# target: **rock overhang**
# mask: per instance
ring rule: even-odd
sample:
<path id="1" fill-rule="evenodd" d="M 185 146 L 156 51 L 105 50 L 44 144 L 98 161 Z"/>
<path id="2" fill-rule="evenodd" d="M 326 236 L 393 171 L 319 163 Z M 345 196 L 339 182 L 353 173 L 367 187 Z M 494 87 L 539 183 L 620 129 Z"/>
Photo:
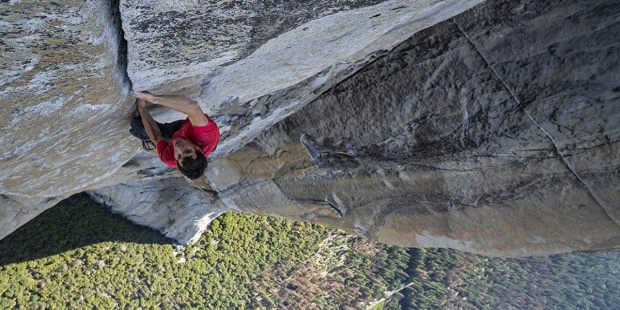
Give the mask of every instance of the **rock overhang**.
<path id="1" fill-rule="evenodd" d="M 379 241 L 409 246 L 442 246 L 499 256 L 544 254 L 618 246 L 610 236 L 617 227 L 618 150 L 617 103 L 617 62 L 612 55 L 619 6 L 560 1 L 524 5 L 492 0 L 455 18 L 450 18 L 482 1 L 358 2 L 354 9 L 325 5 L 315 17 L 307 14 L 312 6 L 291 8 L 289 18 L 272 29 L 267 27 L 282 10 L 265 8 L 269 17 L 261 21 L 256 10 L 244 21 L 238 15 L 251 7 L 198 8 L 192 3 L 160 2 L 155 6 L 142 6 L 139 1 L 117 1 L 127 43 L 127 70 L 122 70 L 124 52 L 116 36 L 118 29 L 103 2 L 52 5 L 60 18 L 43 14 L 37 20 L 50 22 L 47 33 L 73 44 L 50 52 L 24 43 L 35 31 L 21 28 L 8 38 L 24 56 L 23 73 L 11 74 L 5 87 L 1 113 L 14 124 L 1 136 L 9 147 L 3 156 L 2 201 L 7 207 L 2 215 L 6 234 L 66 196 L 78 192 L 119 184 L 137 184 L 165 192 L 165 179 L 179 176 L 143 153 L 127 133 L 126 119 L 131 111 L 127 76 L 138 89 L 188 94 L 220 121 L 224 138 L 214 159 L 223 170 L 207 176 L 210 184 L 198 185 L 200 193 L 211 193 L 216 188 L 218 200 L 200 194 L 183 203 L 194 207 L 198 197 L 206 202 L 196 208 L 207 217 L 227 209 L 315 221 L 339 227 Z M 357 131 L 358 123 L 370 122 L 382 109 L 366 108 L 369 101 L 396 111 L 391 118 L 404 126 L 379 128 L 369 134 Z M 310 132 L 327 165 L 317 170 L 298 138 Z M 329 91 L 361 71 L 378 70 L 360 77 L 374 82 L 353 90 Z M 403 60 L 423 54 L 436 55 L 425 60 L 429 71 L 403 71 Z M 179 240 L 191 240 L 204 226 L 194 228 L 157 228 Z M 238 23 L 229 30 L 210 26 L 211 17 Z M 392 89 L 382 81 L 395 75 L 410 81 Z M 427 39 L 395 47 L 422 29 Z M 145 195 L 141 205 L 160 205 L 161 195 Z M 17 111 L 9 108 L 14 93 L 26 103 Z M 75 66 L 74 55 L 90 55 L 85 68 Z M 154 113 L 163 122 L 179 116 L 159 110 Z M 324 120 L 328 131 L 314 131 L 310 123 Z M 458 75 L 458 66 L 473 74 L 468 79 Z M 367 66 L 382 58 L 393 58 L 381 66 Z M 457 40 L 440 41 L 444 33 L 453 33 Z M 84 20 L 103 22 L 106 27 L 91 27 Z M 545 226 L 558 228 L 555 237 L 544 230 Z M 501 169 L 514 172 L 513 180 L 507 179 Z M 503 236 L 489 240 L 480 236 L 485 233 Z M 239 180 L 220 179 L 228 171 Z M 205 29 L 209 42 L 195 36 Z M 4 56 L 20 62 L 19 52 Z M 357 108 L 335 110 L 335 103 Z M 83 121 L 75 124 L 65 117 L 73 115 Z M 329 120 L 349 124 L 351 131 Z M 307 184 L 306 193 L 293 188 Z M 82 24 L 90 35 L 78 32 Z M 416 178 L 427 180 L 428 184 L 411 181 Z M 589 28 L 582 26 L 596 15 Z M 254 197 L 238 192 L 243 187 Z M 548 185 L 549 193 L 536 189 Z M 364 200 L 354 195 L 374 195 Z M 357 175 L 350 170 L 366 168 Z M 71 63 L 62 67 L 61 58 Z M 345 164 L 353 158 L 355 165 Z"/>

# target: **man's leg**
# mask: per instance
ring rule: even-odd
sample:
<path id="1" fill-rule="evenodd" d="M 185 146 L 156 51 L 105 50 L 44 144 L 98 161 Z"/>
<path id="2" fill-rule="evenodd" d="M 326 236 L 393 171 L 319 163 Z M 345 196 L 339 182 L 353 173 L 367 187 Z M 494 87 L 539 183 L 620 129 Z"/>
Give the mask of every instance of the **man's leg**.
<path id="1" fill-rule="evenodd" d="M 133 117 L 132 118 L 130 124 L 130 133 L 137 138 L 144 141 L 145 140 L 150 140 L 150 139 L 145 129 L 143 124 L 142 119 L 139 114 L 137 116 Z"/>
<path id="2" fill-rule="evenodd" d="M 142 146 L 144 150 L 149 151 L 153 151 L 156 147 L 146 132 L 143 124 L 142 119 L 138 113 L 136 117 L 132 117 L 130 124 L 130 133 L 134 136 L 142 141 Z"/>
<path id="3" fill-rule="evenodd" d="M 151 141 L 144 127 L 141 117 L 138 112 L 136 116 L 132 117 L 130 125 L 131 126 L 130 131 L 131 134 L 139 139 L 143 142 L 143 148 L 148 151 L 155 149 L 155 147 Z M 174 122 L 162 124 L 163 123 L 156 122 L 162 134 L 163 138 L 167 141 L 169 141 L 174 133 L 179 130 L 184 120 L 179 120 Z"/>

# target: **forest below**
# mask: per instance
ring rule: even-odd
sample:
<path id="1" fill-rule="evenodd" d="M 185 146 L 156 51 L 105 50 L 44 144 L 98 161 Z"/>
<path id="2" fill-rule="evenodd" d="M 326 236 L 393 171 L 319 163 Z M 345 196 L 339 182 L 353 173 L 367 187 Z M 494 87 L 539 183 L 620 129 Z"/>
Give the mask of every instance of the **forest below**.
<path id="1" fill-rule="evenodd" d="M 188 308 L 217 309 L 617 309 L 620 302 L 620 251 L 613 251 L 512 259 L 491 258 L 447 249 L 417 249 L 378 244 L 320 225 L 231 212 L 226 213 L 214 221 L 196 244 L 186 247 L 175 246 L 171 240 L 148 228 L 137 226 L 89 200 L 86 195 L 80 194 L 67 199 L 23 226 L 0 242 L 0 309 L 24 308 L 29 309 L 183 309 Z"/>

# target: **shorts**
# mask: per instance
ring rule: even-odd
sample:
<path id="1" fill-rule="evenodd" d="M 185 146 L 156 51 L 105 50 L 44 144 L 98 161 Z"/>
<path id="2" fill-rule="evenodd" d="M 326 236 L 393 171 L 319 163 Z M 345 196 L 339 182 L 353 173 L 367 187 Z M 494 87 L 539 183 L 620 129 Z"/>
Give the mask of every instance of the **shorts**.
<path id="1" fill-rule="evenodd" d="M 143 141 L 151 141 L 145 129 L 140 115 L 132 118 L 130 125 L 130 133 L 135 137 Z M 179 120 L 174 122 L 168 123 L 163 123 L 156 122 L 161 132 L 163 138 L 167 141 L 171 140 L 174 133 L 179 130 L 184 120 Z"/>

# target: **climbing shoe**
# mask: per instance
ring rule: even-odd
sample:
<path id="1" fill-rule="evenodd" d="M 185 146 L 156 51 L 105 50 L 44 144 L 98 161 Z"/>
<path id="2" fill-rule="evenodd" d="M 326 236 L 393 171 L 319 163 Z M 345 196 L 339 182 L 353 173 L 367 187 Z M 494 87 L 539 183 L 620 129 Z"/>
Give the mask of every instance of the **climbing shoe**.
<path id="1" fill-rule="evenodd" d="M 156 149 L 156 145 L 150 140 L 142 140 L 142 147 L 147 151 L 152 151 Z"/>

